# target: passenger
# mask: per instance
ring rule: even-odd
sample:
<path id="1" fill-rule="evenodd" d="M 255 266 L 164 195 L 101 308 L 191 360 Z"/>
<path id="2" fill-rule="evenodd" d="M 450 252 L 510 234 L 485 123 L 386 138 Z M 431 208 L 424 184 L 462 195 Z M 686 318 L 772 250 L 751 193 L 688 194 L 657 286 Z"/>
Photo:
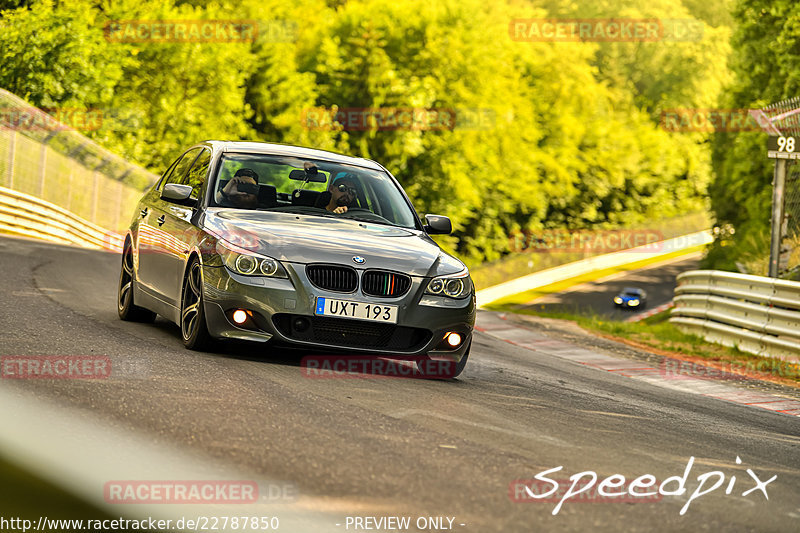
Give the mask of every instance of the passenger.
<path id="1" fill-rule="evenodd" d="M 233 177 L 220 192 L 225 204 L 232 207 L 252 209 L 258 207 L 258 176 L 253 170 L 246 168 L 242 168 L 237 171 Z"/>

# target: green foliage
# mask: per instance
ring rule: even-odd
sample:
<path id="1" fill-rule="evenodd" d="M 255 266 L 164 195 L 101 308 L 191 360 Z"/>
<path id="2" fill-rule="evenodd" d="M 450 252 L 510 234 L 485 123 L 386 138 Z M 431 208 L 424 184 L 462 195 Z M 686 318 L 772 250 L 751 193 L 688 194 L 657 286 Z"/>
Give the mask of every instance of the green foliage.
<path id="1" fill-rule="evenodd" d="M 102 131 L 97 137 L 105 146 L 117 148 L 127 156 L 159 172 L 166 168 L 187 145 L 208 138 L 246 138 L 253 134 L 246 121 L 252 112 L 245 100 L 245 83 L 255 69 L 255 61 L 248 42 L 199 42 L 195 43 L 165 42 L 126 43 L 112 42 L 108 45 L 127 55 L 131 65 L 115 88 L 115 104 L 135 117 L 119 131 Z M 200 8 L 184 5 L 176 7 L 166 2 L 146 2 L 127 0 L 113 3 L 105 12 L 107 20 L 185 20 L 206 19 L 213 20 L 230 18 L 222 8 L 213 4 Z"/>
<path id="2" fill-rule="evenodd" d="M 716 223 L 722 230 L 709 253 L 706 263 L 707 267 L 734 268 L 737 263 L 753 273 L 766 273 L 764 265 L 769 253 L 769 230 L 771 203 L 772 162 L 765 158 L 766 134 L 757 132 L 727 132 L 715 136 L 713 145 L 714 181 L 710 187 L 711 205 Z M 800 4 L 790 0 L 737 0 L 733 14 L 738 26 L 733 38 L 734 53 L 731 62 L 736 78 L 725 91 L 722 98 L 723 108 L 754 109 L 765 107 L 772 103 L 800 94 Z"/>
<path id="3" fill-rule="evenodd" d="M 518 230 L 563 227 L 575 229 L 631 226 L 703 209 L 711 165 L 706 134 L 670 134 L 659 127 L 660 112 L 674 107 L 714 107 L 719 89 L 728 79 L 726 61 L 729 51 L 724 0 L 715 3 L 674 0 L 653 0 L 645 6 L 626 0 L 501 1 L 459 0 L 348 0 L 174 2 L 170 0 L 123 0 L 92 4 L 41 0 L 0 13 L 0 85 L 39 105 L 99 107 L 110 111 L 104 127 L 89 134 L 105 146 L 160 173 L 187 145 L 205 138 L 253 139 L 305 145 L 376 159 L 396 174 L 421 213 L 441 213 L 453 218 L 455 233 L 437 240 L 472 264 L 499 258 L 508 251 L 509 235 Z M 599 43 L 521 42 L 509 38 L 509 21 L 519 18 L 551 17 L 700 18 L 703 40 L 684 42 Z M 252 42 L 168 42 L 122 43 L 104 38 L 103 26 L 110 21 L 134 20 L 247 19 L 294 28 L 292 38 L 277 39 L 265 30 Z M 455 113 L 459 119 L 453 129 L 378 129 L 311 128 L 301 119 L 314 108 L 413 108 Z M 482 117 L 482 123 L 468 123 L 464 117 Z"/>
<path id="4" fill-rule="evenodd" d="M 104 40 L 97 11 L 87 8 L 76 0 L 68 0 L 55 7 L 52 0 L 43 0 L 30 9 L 23 8 L 13 11 L 4 11 L 0 20 L 0 86 L 24 98 L 37 107 L 77 107 L 95 104 L 104 105 L 112 100 L 115 86 L 122 78 L 125 67 L 130 65 L 121 52 L 109 46 Z"/>

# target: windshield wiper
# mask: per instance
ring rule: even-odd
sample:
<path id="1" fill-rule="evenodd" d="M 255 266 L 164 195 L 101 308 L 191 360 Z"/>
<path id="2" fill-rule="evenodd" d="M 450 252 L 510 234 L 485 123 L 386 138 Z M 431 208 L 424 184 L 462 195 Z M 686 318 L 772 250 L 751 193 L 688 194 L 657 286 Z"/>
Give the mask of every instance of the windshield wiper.
<path id="1" fill-rule="evenodd" d="M 381 220 L 370 219 L 368 218 L 356 217 L 348 216 L 347 219 L 353 220 L 371 223 L 382 225 L 388 225 L 394 227 L 405 227 L 398 224 L 393 223 L 381 217 Z"/>
<path id="2" fill-rule="evenodd" d="M 263 208 L 258 208 L 259 211 L 298 214 L 311 216 L 334 217 L 337 215 L 329 213 L 323 209 L 309 207 L 307 206 L 298 206 L 292 209 L 286 209 L 284 205 L 279 207 Z"/>

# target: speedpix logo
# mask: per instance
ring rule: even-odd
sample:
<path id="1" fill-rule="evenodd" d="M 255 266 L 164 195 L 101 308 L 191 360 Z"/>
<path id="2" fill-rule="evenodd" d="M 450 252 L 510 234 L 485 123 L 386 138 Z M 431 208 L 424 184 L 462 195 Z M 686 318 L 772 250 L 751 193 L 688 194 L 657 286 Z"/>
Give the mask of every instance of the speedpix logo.
<path id="1" fill-rule="evenodd" d="M 599 480 L 597 472 L 585 471 L 572 475 L 566 480 L 553 479 L 549 476 L 562 470 L 563 466 L 552 468 L 535 475 L 533 480 L 527 482 L 516 480 L 509 485 L 509 496 L 513 502 L 547 502 L 558 501 L 551 514 L 557 515 L 566 501 L 623 501 L 627 503 L 639 501 L 657 501 L 666 496 L 681 496 L 688 492 L 687 486 L 695 459 L 692 455 L 688 461 L 683 474 L 672 476 L 659 483 L 654 475 L 644 474 L 629 482 L 623 475 L 615 474 Z M 732 475 L 728 479 L 723 471 L 713 471 L 700 474 L 696 477 L 697 485 L 680 511 L 679 515 L 684 515 L 694 501 L 725 486 L 724 493 L 728 495 L 740 490 L 743 497 L 759 492 L 768 500 L 767 486 L 778 478 L 776 474 L 765 481 L 751 469 L 746 468 L 749 478 L 738 484 L 736 475 Z M 589 498 L 582 497 L 596 488 L 596 495 Z M 738 455 L 735 462 L 738 466 L 743 463 Z M 562 483 L 570 486 L 564 491 L 561 487 Z M 746 483 L 746 488 L 742 491 L 742 483 Z"/>

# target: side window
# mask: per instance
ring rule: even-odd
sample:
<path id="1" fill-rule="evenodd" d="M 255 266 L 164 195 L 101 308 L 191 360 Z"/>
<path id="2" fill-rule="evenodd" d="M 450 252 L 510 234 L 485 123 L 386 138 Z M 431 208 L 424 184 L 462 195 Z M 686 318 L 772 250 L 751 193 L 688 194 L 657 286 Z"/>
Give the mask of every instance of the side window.
<path id="1" fill-rule="evenodd" d="M 164 185 L 172 183 L 183 183 L 183 179 L 189 166 L 194 160 L 202 148 L 195 148 L 185 153 L 181 159 L 174 165 L 172 171 L 162 181 L 161 189 L 163 189 Z"/>
<path id="2" fill-rule="evenodd" d="M 196 199 L 201 198 L 201 190 L 205 182 L 211 158 L 211 151 L 204 149 L 192 166 L 187 175 L 183 183 L 192 187 L 192 192 L 191 196 Z"/>
<path id="3" fill-rule="evenodd" d="M 177 158 L 168 168 L 161 177 L 158 182 L 157 189 L 160 190 L 163 188 L 164 183 L 168 180 L 175 168 L 178 163 L 182 157 Z"/>

